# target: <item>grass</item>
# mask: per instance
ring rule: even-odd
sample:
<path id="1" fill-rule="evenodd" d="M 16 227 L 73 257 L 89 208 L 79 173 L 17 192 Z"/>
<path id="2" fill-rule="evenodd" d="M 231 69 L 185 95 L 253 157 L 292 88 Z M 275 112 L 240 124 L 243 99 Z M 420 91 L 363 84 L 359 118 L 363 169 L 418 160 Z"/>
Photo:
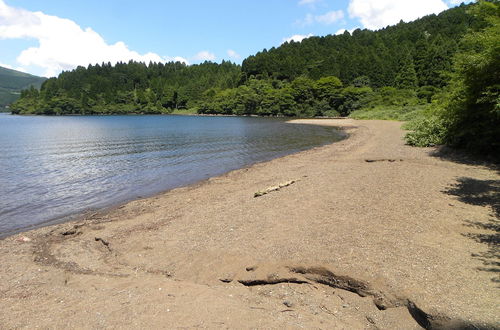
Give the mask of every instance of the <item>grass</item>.
<path id="1" fill-rule="evenodd" d="M 404 121 L 402 128 L 408 132 L 405 135 L 405 140 L 408 145 L 423 147 L 434 146 L 439 144 L 443 144 L 445 131 L 444 123 L 435 115 L 433 115 L 433 110 L 430 104 L 422 105 L 394 106 L 379 106 L 358 110 L 351 113 L 350 117 L 355 119 L 380 120 L 391 120 Z"/>
<path id="2" fill-rule="evenodd" d="M 425 112 L 429 109 L 429 104 L 423 105 L 395 106 L 376 106 L 372 108 L 367 108 L 354 111 L 348 116 L 353 119 L 374 120 L 387 120 L 406 121 L 410 121 L 418 118 L 423 116 Z"/>

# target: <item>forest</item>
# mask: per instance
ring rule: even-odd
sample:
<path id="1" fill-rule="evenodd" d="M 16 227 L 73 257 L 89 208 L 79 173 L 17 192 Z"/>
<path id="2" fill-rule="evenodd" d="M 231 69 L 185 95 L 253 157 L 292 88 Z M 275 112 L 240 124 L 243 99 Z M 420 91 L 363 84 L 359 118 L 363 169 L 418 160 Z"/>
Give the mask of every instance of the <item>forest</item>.
<path id="1" fill-rule="evenodd" d="M 430 15 L 409 23 L 404 22 L 376 31 L 358 29 L 350 33 L 307 38 L 300 42 L 287 42 L 278 47 L 262 51 L 245 59 L 241 66 L 225 61 L 219 64 L 210 62 L 194 65 L 179 63 L 105 63 L 77 68 L 45 81 L 40 90 L 33 88 L 22 91 L 20 99 L 10 107 L 14 114 L 66 115 L 71 114 L 161 114 L 185 110 L 202 114 L 250 115 L 300 117 L 349 116 L 356 118 L 405 120 L 408 128 L 407 143 L 415 145 L 447 144 L 486 152 L 499 151 L 500 108 L 499 103 L 499 2 L 482 0 L 474 4 L 458 6 L 436 15 Z"/>

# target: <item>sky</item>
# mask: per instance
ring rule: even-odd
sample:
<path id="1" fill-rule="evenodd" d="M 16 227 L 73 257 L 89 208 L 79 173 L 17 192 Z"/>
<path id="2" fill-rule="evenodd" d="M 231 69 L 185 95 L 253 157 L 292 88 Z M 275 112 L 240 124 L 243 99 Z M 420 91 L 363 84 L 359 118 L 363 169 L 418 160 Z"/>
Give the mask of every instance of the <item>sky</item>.
<path id="1" fill-rule="evenodd" d="M 179 61 L 191 64 L 200 63 L 207 60 L 217 62 L 224 60 L 240 63 L 246 57 L 266 48 L 276 47 L 288 40 L 300 41 L 308 36 L 321 36 L 351 31 L 357 28 L 379 29 L 397 23 L 402 20 L 407 22 L 429 14 L 435 14 L 460 4 L 461 0 L 206 0 L 40 0 L 0 0 L 0 66 L 48 77 L 57 76 L 62 70 L 71 70 L 80 65 L 133 60 L 158 62 Z"/>

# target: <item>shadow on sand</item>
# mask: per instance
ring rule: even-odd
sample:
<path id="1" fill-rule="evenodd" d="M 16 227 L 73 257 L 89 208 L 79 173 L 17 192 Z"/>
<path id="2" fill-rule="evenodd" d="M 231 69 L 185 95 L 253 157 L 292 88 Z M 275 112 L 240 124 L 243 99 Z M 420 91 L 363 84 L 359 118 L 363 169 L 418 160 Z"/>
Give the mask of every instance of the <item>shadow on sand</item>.
<path id="1" fill-rule="evenodd" d="M 486 244 L 488 248 L 485 252 L 472 254 L 472 256 L 482 261 L 484 266 L 479 268 L 480 270 L 494 273 L 495 275 L 491 280 L 500 284 L 500 180 L 482 180 L 466 177 L 462 177 L 457 180 L 457 183 L 449 187 L 444 193 L 455 196 L 462 202 L 472 205 L 487 207 L 491 209 L 491 215 L 488 221 L 480 221 L 466 220 L 465 225 L 471 228 L 479 229 L 482 233 L 467 233 L 463 235 L 468 237 L 479 243 Z M 430 156 L 457 163 L 475 166 L 480 166 L 496 172 L 500 174 L 500 155 L 484 157 L 479 157 L 472 154 L 444 146 L 442 146 L 431 152 Z"/>
<path id="2" fill-rule="evenodd" d="M 475 155 L 459 149 L 455 149 L 447 146 L 439 146 L 435 151 L 430 152 L 430 156 L 457 163 L 470 165 L 481 166 L 485 167 L 498 172 L 500 171 L 500 155 L 489 155 L 485 156 Z"/>
<path id="3" fill-rule="evenodd" d="M 455 196 L 462 202 L 473 205 L 488 207 L 491 209 L 491 217 L 487 222 L 466 220 L 466 226 L 473 228 L 480 229 L 483 233 L 468 233 L 463 235 L 476 241 L 487 245 L 488 249 L 484 252 L 472 254 L 473 257 L 477 258 L 483 262 L 484 266 L 478 269 L 485 271 L 492 272 L 496 274 L 491 280 L 500 284 L 500 180 L 481 180 L 465 177 L 461 177 L 456 184 L 448 188 L 445 193 Z"/>

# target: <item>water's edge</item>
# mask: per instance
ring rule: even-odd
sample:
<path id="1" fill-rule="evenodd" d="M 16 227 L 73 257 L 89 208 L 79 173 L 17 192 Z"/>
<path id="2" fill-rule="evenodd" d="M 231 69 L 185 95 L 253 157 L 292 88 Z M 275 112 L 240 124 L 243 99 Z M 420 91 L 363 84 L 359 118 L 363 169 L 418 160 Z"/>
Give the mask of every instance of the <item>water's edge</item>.
<path id="1" fill-rule="evenodd" d="M 95 215 L 104 215 L 125 205 L 132 202 L 156 197 L 173 191 L 177 189 L 199 186 L 208 183 L 211 179 L 225 176 L 233 172 L 249 169 L 258 164 L 261 164 L 298 154 L 308 152 L 317 148 L 321 148 L 345 140 L 349 138 L 349 134 L 344 131 L 342 127 L 336 126 L 323 125 L 315 123 L 312 125 L 300 123 L 294 123 L 290 121 L 284 122 L 289 125 L 300 125 L 305 127 L 310 126 L 321 126 L 333 129 L 337 132 L 340 138 L 336 141 L 324 143 L 304 150 L 295 151 L 266 160 L 253 162 L 242 167 L 230 170 L 226 172 L 199 180 L 188 184 L 176 186 L 161 191 L 130 199 L 98 208 L 92 208 L 79 212 L 72 213 L 25 227 L 6 232 L 0 233 L 0 240 L 17 234 L 64 223 L 75 221 L 80 221 Z"/>

